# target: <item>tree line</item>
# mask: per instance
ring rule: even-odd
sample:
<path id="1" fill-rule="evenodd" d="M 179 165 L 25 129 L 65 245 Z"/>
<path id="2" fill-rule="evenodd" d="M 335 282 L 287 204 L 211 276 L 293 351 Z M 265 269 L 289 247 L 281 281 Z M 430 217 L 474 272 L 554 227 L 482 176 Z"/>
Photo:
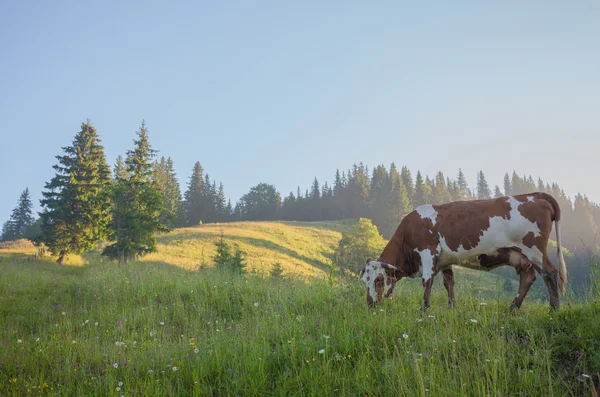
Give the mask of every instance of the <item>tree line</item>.
<path id="1" fill-rule="evenodd" d="M 46 244 L 61 264 L 68 253 L 79 253 L 90 249 L 99 241 L 109 241 L 102 254 L 123 262 L 156 250 L 155 234 L 179 227 L 218 222 L 271 220 L 322 221 L 355 218 L 370 218 L 385 238 L 391 237 L 403 217 L 419 205 L 427 203 L 438 204 L 459 200 L 482 199 L 538 191 L 549 192 L 559 201 L 563 214 L 563 245 L 573 250 L 594 247 L 600 227 L 600 206 L 579 193 L 573 200 L 555 183 L 550 184 L 530 176 L 506 173 L 501 187 L 489 185 L 482 170 L 478 172 L 476 186 L 471 189 L 461 168 L 454 179 L 440 171 L 431 177 L 418 171 L 414 177 L 408 167 L 378 165 L 371 170 L 361 162 L 344 171 L 336 170 L 333 181 L 321 183 L 315 177 L 310 187 L 303 191 L 300 187 L 283 198 L 273 184 L 261 183 L 254 186 L 233 205 L 226 197 L 223 183 L 212 180 L 199 161 L 195 163 L 183 193 L 170 157 L 159 159 L 149 140 L 148 129 L 144 121 L 137 132 L 131 149 L 117 158 L 112 170 L 107 163 L 98 133 L 89 120 L 84 122 L 70 145 L 62 148 L 63 153 L 56 156 L 55 175 L 45 186 L 40 202 L 42 209 L 37 220 L 33 216 L 29 190 L 25 188 L 9 220 L 2 227 L 2 240 L 9 240 L 24 237 Z"/>

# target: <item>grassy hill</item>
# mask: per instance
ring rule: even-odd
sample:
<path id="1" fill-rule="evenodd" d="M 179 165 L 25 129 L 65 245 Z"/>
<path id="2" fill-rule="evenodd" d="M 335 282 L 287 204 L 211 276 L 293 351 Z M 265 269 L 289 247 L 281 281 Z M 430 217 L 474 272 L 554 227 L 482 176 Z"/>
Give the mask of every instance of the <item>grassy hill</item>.
<path id="1" fill-rule="evenodd" d="M 389 300 L 375 310 L 367 309 L 364 286 L 355 278 L 338 279 L 332 286 L 322 278 L 310 276 L 326 267 L 337 238 L 347 224 L 261 223 L 210 225 L 178 230 L 160 238 L 159 254 L 122 266 L 93 255 L 69 259 L 70 265 L 60 266 L 48 260 L 25 261 L 32 248 L 0 249 L 0 395 L 173 396 L 261 396 L 265 395 L 358 396 L 416 395 L 425 396 L 592 395 L 600 380 L 600 303 L 596 295 L 580 305 L 563 298 L 561 311 L 550 314 L 548 302 L 527 298 L 520 312 L 509 312 L 510 297 L 489 286 L 497 283 L 495 274 L 462 271 L 457 274 L 457 308 L 450 310 L 446 308 L 446 293 L 439 280 L 433 292 L 431 310 L 421 313 L 422 289 L 418 280 L 402 280 Z M 259 273 L 240 277 L 197 266 L 208 259 L 222 228 L 225 238 L 238 242 L 248 253 L 248 264 Z M 277 259 L 293 277 L 278 280 L 262 276 Z M 309 276 L 309 283 L 297 279 Z"/>
<path id="2" fill-rule="evenodd" d="M 143 262 L 160 262 L 191 270 L 200 267 L 213 267 L 212 258 L 216 252 L 215 244 L 220 238 L 221 232 L 228 242 L 238 245 L 246 254 L 247 270 L 267 275 L 275 262 L 279 262 L 289 276 L 306 278 L 327 271 L 333 258 L 333 253 L 343 231 L 348 230 L 354 221 L 338 221 L 334 222 L 242 222 L 219 224 L 209 224 L 193 227 L 177 229 L 158 238 L 158 252 L 144 257 Z"/>

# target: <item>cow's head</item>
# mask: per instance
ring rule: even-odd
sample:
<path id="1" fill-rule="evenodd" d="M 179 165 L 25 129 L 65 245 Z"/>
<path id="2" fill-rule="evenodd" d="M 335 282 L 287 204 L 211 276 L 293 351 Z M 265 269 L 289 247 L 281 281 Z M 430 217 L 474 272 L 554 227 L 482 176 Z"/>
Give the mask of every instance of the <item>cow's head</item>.
<path id="1" fill-rule="evenodd" d="M 367 302 L 370 307 L 372 307 L 376 304 L 381 304 L 384 297 L 390 296 L 397 280 L 394 274 L 397 268 L 381 260 L 377 261 L 372 261 L 371 258 L 368 258 L 364 267 L 361 271 L 360 275 L 367 288 Z"/>

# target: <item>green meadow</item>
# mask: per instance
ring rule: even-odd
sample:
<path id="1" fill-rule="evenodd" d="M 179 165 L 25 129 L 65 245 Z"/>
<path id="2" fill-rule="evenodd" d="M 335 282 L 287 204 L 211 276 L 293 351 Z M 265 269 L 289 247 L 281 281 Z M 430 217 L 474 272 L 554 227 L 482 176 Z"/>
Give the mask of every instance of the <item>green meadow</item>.
<path id="1" fill-rule="evenodd" d="M 517 313 L 508 309 L 513 296 L 503 291 L 503 279 L 496 274 L 456 269 L 456 307 L 448 310 L 446 293 L 439 276 L 435 283 L 430 311 L 421 312 L 422 289 L 419 280 L 400 280 L 391 299 L 375 309 L 367 309 L 364 286 L 354 277 L 328 279 L 333 252 L 348 222 L 250 222 L 177 229 L 159 238 L 159 251 L 136 262 L 119 265 L 92 252 L 83 257 L 69 257 L 66 265 L 58 266 L 52 259 L 26 260 L 35 250 L 26 247 L 0 248 L 0 396 L 451 396 L 596 396 L 600 374 L 600 301 L 592 291 L 583 303 L 562 295 L 560 311 L 551 312 L 543 294 L 531 294 Z M 239 276 L 217 271 L 213 266 L 214 244 L 221 234 L 246 252 L 247 275 Z M 269 272 L 275 262 L 282 264 L 283 277 L 269 277 Z M 544 283 L 539 276 L 535 286 Z"/>

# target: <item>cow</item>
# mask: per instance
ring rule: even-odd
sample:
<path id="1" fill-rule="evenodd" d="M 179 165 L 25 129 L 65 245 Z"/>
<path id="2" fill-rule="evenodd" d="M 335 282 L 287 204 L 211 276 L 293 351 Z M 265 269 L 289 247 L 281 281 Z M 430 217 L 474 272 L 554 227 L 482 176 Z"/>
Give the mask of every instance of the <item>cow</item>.
<path id="1" fill-rule="evenodd" d="M 430 295 L 434 277 L 442 271 L 444 285 L 447 290 L 449 308 L 454 305 L 454 274 L 451 266 L 455 265 L 478 270 L 488 271 L 503 265 L 513 266 L 520 278 L 519 290 L 510 308 L 519 309 L 536 277 L 536 272 L 541 275 L 548 289 L 551 308 L 556 310 L 560 307 L 558 289 L 564 294 L 567 281 L 567 271 L 561 248 L 560 219 L 561 212 L 557 201 L 548 193 L 534 192 L 533 193 L 480 200 L 458 201 L 437 205 L 421 205 L 404 218 L 376 261 L 369 258 L 359 274 L 367 288 L 367 302 L 370 307 L 382 303 L 383 297 L 390 297 L 398 280 L 404 277 L 421 277 L 424 290 L 423 309 L 430 307 Z M 553 223 L 555 223 L 559 271 L 548 258 L 546 250 Z"/>

